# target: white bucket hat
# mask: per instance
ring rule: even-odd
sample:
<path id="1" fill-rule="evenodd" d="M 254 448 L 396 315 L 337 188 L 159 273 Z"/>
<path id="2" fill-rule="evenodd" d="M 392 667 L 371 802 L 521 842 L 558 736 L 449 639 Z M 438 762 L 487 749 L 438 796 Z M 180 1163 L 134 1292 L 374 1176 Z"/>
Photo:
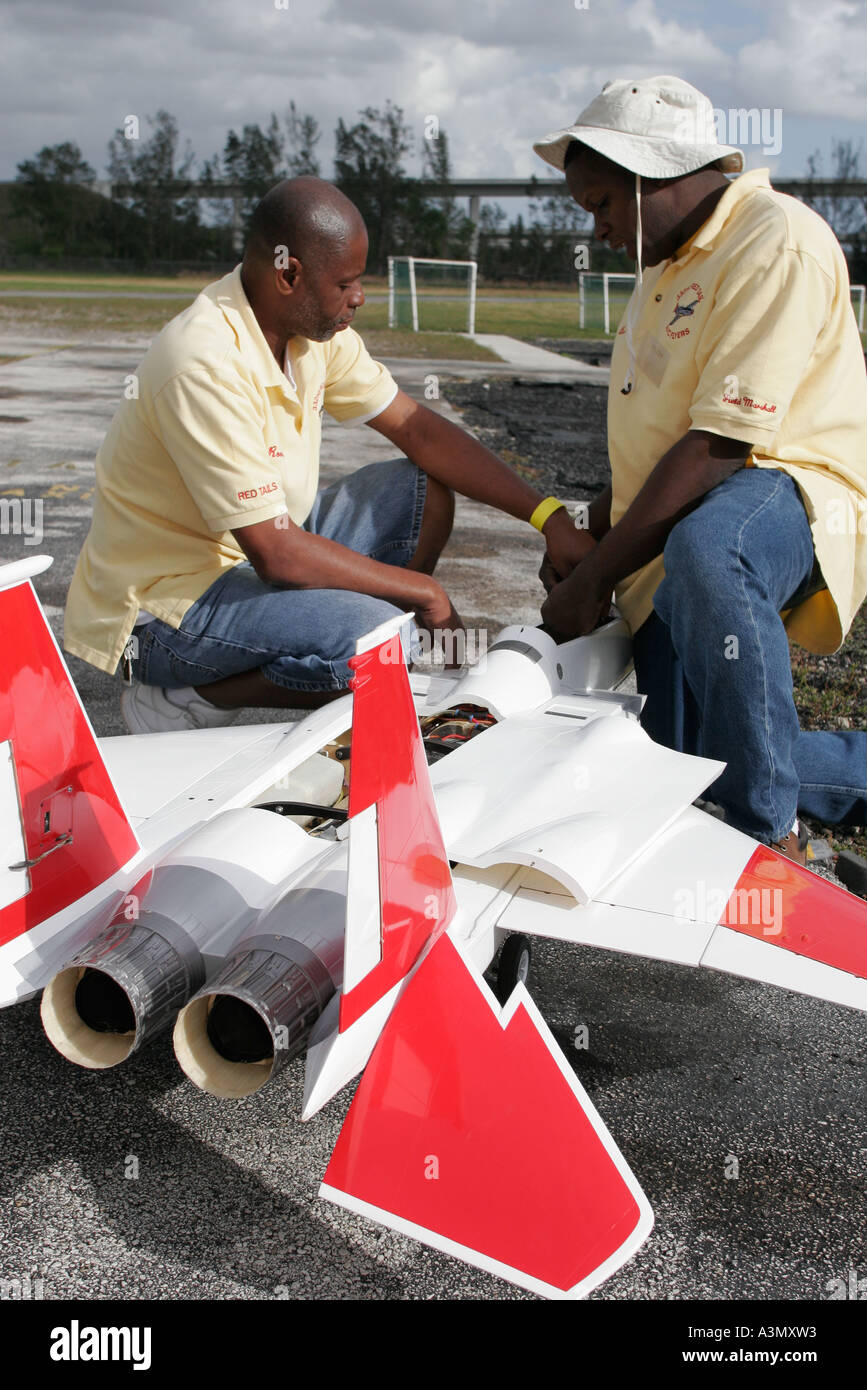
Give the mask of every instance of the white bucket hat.
<path id="1" fill-rule="evenodd" d="M 708 98 L 684 80 L 671 75 L 631 80 L 623 79 L 608 82 L 570 127 L 546 136 L 532 147 L 547 163 L 562 171 L 568 144 L 578 140 L 629 171 L 648 178 L 674 177 L 689 173 L 718 160 L 723 173 L 740 173 L 745 164 L 742 150 L 717 143 L 714 111 Z"/>

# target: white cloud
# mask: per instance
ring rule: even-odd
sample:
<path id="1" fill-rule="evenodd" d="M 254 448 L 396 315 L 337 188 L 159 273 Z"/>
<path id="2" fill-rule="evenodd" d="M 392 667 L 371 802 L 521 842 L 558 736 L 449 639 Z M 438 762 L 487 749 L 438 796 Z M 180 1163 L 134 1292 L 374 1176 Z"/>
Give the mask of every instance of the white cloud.
<path id="1" fill-rule="evenodd" d="M 770 32 L 740 48 L 737 57 L 740 89 L 747 105 L 780 107 L 786 115 L 832 115 L 851 121 L 867 118 L 867 87 L 865 83 L 865 55 L 867 51 L 867 9 L 864 5 L 835 0 L 818 6 L 811 0 L 790 0 L 784 5 L 778 5 L 767 14 Z"/>
<path id="2" fill-rule="evenodd" d="M 810 133 L 795 137 L 799 118 L 833 117 L 841 128 L 867 111 L 867 88 L 863 74 L 867 16 L 852 0 L 765 0 L 760 10 L 742 0 L 729 0 L 725 10 L 681 0 L 589 0 L 589 9 L 576 9 L 574 0 L 538 0 L 534 6 L 500 0 L 288 0 L 288 10 L 276 10 L 273 0 L 51 0 L 36 6 L 26 0 L 0 0 L 5 36 L 0 68 L 0 177 L 14 177 L 15 164 L 46 144 L 75 139 L 91 163 L 104 170 L 106 141 L 128 112 L 145 115 L 167 107 L 201 159 L 222 148 L 228 127 L 267 120 L 272 109 L 282 115 L 290 99 L 320 121 L 322 167 L 330 172 L 337 116 L 351 123 L 364 105 L 382 106 L 388 97 L 403 107 L 417 137 L 417 170 L 424 116 L 435 113 L 448 133 L 456 174 L 546 175 L 545 167 L 530 150 L 534 138 L 570 122 L 609 78 L 675 73 L 705 90 L 715 106 L 782 106 L 786 125 L 783 166 L 790 172 L 802 170 Z"/>
<path id="3" fill-rule="evenodd" d="M 650 76 L 660 71 L 658 64 L 660 60 L 670 64 L 663 71 L 682 76 L 684 62 L 688 63 L 691 69 L 706 69 L 711 72 L 714 67 L 728 67 L 726 55 L 721 48 L 714 44 L 702 28 L 694 25 L 686 27 L 674 19 L 666 19 L 661 16 L 654 0 L 636 0 L 625 9 L 624 18 L 628 29 L 642 38 L 642 69 L 651 68 Z M 645 40 L 650 42 L 649 54 Z"/>

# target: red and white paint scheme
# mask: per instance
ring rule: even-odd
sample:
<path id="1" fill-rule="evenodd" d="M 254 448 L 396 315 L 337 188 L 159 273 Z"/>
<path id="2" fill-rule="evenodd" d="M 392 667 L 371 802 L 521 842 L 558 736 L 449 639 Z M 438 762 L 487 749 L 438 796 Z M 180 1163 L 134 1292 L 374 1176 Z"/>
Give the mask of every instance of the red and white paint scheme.
<path id="1" fill-rule="evenodd" d="M 179 1063 L 194 1083 L 217 1096 L 248 1096 L 306 1051 L 304 1120 L 363 1071 L 321 1187 L 321 1196 L 543 1296 L 581 1298 L 612 1274 L 648 1238 L 653 1220 L 647 1198 L 525 989 L 533 934 L 725 971 L 867 1010 L 867 904 L 708 816 L 692 804 L 723 766 L 652 744 L 637 721 L 642 699 L 614 690 L 629 666 L 629 642 L 619 621 L 559 648 L 537 628 L 507 628 L 477 667 L 450 677 L 406 674 L 399 617 L 358 643 L 352 694 L 294 723 L 96 740 L 30 582 L 51 561 L 38 557 L 0 569 L 0 1006 L 41 991 L 47 1036 L 70 1061 L 94 1069 L 112 1068 L 156 1034 L 172 1029 Z M 497 959 L 496 993 L 484 975 Z"/>

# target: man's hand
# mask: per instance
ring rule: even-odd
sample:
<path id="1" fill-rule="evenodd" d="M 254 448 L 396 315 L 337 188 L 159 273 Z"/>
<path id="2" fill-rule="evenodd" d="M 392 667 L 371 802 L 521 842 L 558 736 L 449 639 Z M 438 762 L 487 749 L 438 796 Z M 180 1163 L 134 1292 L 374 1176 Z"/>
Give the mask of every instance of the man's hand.
<path id="1" fill-rule="evenodd" d="M 551 590 L 560 582 L 561 577 L 554 568 L 547 551 L 544 556 L 538 573 L 538 577 L 542 583 L 547 593 L 550 594 Z"/>
<path id="2" fill-rule="evenodd" d="M 584 564 L 576 567 L 567 579 L 560 582 L 552 588 L 541 609 L 541 615 L 544 625 L 561 641 L 585 635 L 595 629 L 607 616 L 611 601 L 610 589 L 601 588 L 591 564 Z"/>
<path id="3" fill-rule="evenodd" d="M 464 631 L 464 625 L 444 589 L 434 581 L 430 581 L 431 592 L 429 598 L 416 606 L 415 611 L 416 621 L 419 626 L 432 633 L 436 631 Z"/>
<path id="4" fill-rule="evenodd" d="M 565 506 L 552 513 L 541 530 L 546 542 L 546 554 L 538 576 L 548 591 L 560 580 L 566 579 L 597 544 L 589 529 L 576 527 L 567 510 Z"/>
<path id="5" fill-rule="evenodd" d="M 415 610 L 415 620 L 418 627 L 441 639 L 444 651 L 445 669 L 457 669 L 462 666 L 466 647 L 464 639 L 465 629 L 463 622 L 445 591 L 436 585 L 437 592 L 432 593 L 429 602 L 418 605 Z M 453 634 L 460 634 L 459 639 Z"/>

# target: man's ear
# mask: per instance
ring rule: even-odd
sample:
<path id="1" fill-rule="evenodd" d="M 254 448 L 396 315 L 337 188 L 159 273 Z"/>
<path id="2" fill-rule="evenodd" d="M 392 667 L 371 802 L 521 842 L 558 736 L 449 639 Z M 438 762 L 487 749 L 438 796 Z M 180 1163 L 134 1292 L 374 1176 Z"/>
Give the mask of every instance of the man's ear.
<path id="1" fill-rule="evenodd" d="M 277 254 L 274 262 L 275 276 L 275 284 L 279 293 L 286 295 L 293 293 L 298 286 L 302 272 L 301 262 L 295 257 L 287 255 L 281 256 Z"/>

